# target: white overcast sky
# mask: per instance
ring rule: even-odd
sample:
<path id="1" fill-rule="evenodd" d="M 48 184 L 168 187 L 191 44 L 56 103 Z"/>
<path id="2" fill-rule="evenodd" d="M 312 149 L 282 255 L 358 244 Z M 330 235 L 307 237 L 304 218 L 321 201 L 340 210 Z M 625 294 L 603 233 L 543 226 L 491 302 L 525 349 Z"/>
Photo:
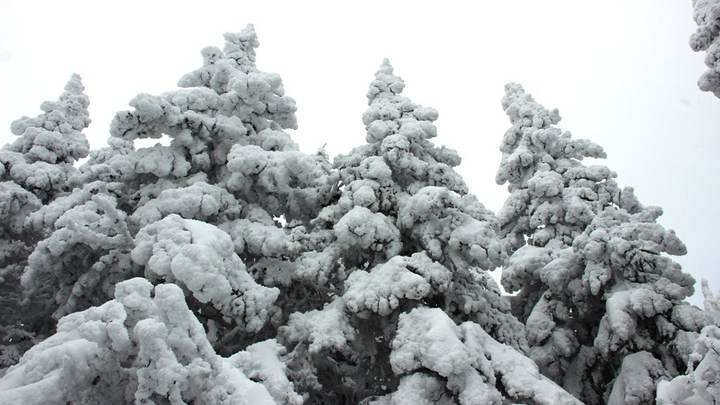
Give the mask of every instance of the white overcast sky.
<path id="1" fill-rule="evenodd" d="M 93 148 L 104 146 L 113 112 L 127 108 L 127 102 L 139 92 L 155 94 L 174 89 L 179 76 L 201 65 L 200 48 L 210 45 L 222 46 L 222 33 L 254 24 L 259 36 L 258 65 L 261 70 L 281 73 L 287 94 L 297 99 L 299 129 L 292 134 L 303 150 L 312 151 L 324 145 L 332 156 L 365 142 L 361 115 L 366 107 L 365 92 L 374 72 L 384 56 L 390 58 L 398 74 L 406 80 L 406 94 L 415 101 L 440 110 L 437 143 L 458 149 L 463 159 L 460 169 L 471 189 L 488 207 L 498 211 L 508 192 L 493 182 L 500 157 L 498 146 L 509 124 L 499 104 L 507 81 L 521 82 L 544 106 L 560 108 L 562 128 L 601 144 L 609 155 L 606 164 L 619 174 L 619 184 L 633 186 L 643 204 L 663 206 L 665 213 L 660 222 L 676 231 L 688 246 L 689 254 L 678 261 L 698 279 L 708 277 L 714 290 L 720 289 L 720 266 L 715 258 L 720 220 L 720 162 L 720 100 L 696 88 L 696 80 L 704 69 L 703 55 L 691 52 L 687 39 L 694 30 L 690 0 L 522 1 L 433 2 L 411 1 L 314 2 L 244 1 L 0 1 L 0 126 L 0 145 L 12 140 L 9 123 L 20 116 L 38 114 L 41 101 L 56 98 L 72 71 L 82 74 L 91 102 L 92 125 L 86 132 Z"/>

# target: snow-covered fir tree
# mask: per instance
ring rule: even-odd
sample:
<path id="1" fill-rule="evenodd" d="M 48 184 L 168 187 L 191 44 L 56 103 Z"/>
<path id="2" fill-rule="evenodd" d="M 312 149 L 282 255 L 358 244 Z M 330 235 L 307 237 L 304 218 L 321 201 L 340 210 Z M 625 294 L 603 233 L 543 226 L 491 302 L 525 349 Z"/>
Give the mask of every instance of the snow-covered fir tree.
<path id="1" fill-rule="evenodd" d="M 530 347 L 529 355 L 544 373 L 585 403 L 652 403 L 658 379 L 676 375 L 684 370 L 687 360 L 686 346 L 708 322 L 703 311 L 683 301 L 693 293 L 694 280 L 665 254 L 684 255 L 687 249 L 673 232 L 666 230 L 655 221 L 663 213 L 659 207 L 642 207 L 631 188 L 620 189 L 614 179 L 617 175 L 604 166 L 582 164 L 582 158 L 605 158 L 604 150 L 589 141 L 575 139 L 555 126 L 561 120 L 557 111 L 545 109 L 518 85 L 509 84 L 502 104 L 513 125 L 506 133 L 501 148 L 503 156 L 497 178 L 499 184 L 507 182 L 511 193 L 499 215 L 502 232 L 514 250 L 504 266 L 502 281 L 507 291 L 519 293 L 513 297 L 514 312 L 526 325 Z"/>
<path id="2" fill-rule="evenodd" d="M 20 278 L 39 239 L 43 237 L 44 230 L 26 226 L 29 216 L 34 213 L 45 203 L 49 203 L 70 191 L 69 178 L 78 172 L 74 165 L 78 160 L 87 156 L 89 149 L 88 141 L 82 132 L 90 123 L 88 108 L 90 99 L 83 93 L 84 88 L 80 76 L 72 75 L 58 101 L 45 101 L 41 106 L 42 113 L 34 118 L 23 117 L 11 123 L 11 131 L 18 139 L 0 149 L 0 345 L 0 367 L 8 366 L 18 360 L 20 354 L 39 338 L 52 330 L 52 322 L 48 322 L 47 315 L 52 310 L 45 305 L 55 292 L 52 288 L 41 298 L 31 299 L 21 293 Z"/>

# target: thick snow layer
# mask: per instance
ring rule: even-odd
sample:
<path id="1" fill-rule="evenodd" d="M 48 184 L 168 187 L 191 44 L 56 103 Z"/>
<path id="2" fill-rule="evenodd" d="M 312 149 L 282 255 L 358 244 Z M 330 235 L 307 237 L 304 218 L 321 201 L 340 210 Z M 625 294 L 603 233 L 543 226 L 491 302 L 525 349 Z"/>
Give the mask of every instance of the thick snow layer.
<path id="1" fill-rule="evenodd" d="M 241 207 L 236 199 L 227 191 L 222 188 L 202 182 L 198 182 L 186 187 L 163 190 L 157 198 L 149 201 L 137 209 L 129 218 L 141 227 L 157 221 L 170 214 L 177 214 L 187 219 L 210 220 L 224 218 L 232 219 L 239 216 Z"/>
<path id="2" fill-rule="evenodd" d="M 172 214 L 141 229 L 136 236 L 132 257 L 137 264 L 145 267 L 145 273 L 151 279 L 177 283 L 188 290 L 199 302 L 212 304 L 229 321 L 234 321 L 248 331 L 257 331 L 263 326 L 270 316 L 279 293 L 278 289 L 260 286 L 247 272 L 244 264 L 234 252 L 232 238 L 215 226 L 200 221 L 182 218 L 176 214 Z"/>
<path id="3" fill-rule="evenodd" d="M 350 323 L 345 312 L 345 304 L 342 298 L 336 298 L 322 309 L 302 313 L 298 312 L 291 314 L 286 326 L 280 328 L 279 332 L 289 343 L 301 342 L 306 344 L 310 353 L 318 353 L 324 350 L 336 350 L 340 352 L 347 352 L 349 342 L 353 340 L 356 332 Z"/>
<path id="4" fill-rule="evenodd" d="M 378 252 L 382 252 L 387 260 L 397 254 L 401 251 L 400 233 L 391 220 L 380 213 L 373 213 L 365 207 L 355 207 L 341 218 L 334 227 L 338 245 L 344 249 L 349 251 L 356 250 L 366 250 Z"/>
<path id="5" fill-rule="evenodd" d="M 367 310 L 386 316 L 396 309 L 402 299 L 419 300 L 428 296 L 445 292 L 450 284 L 451 274 L 449 270 L 440 264 L 429 259 L 425 253 L 416 253 L 411 257 L 397 256 L 367 272 L 360 270 L 351 273 L 345 284 L 346 289 L 343 295 L 347 307 L 352 313 Z"/>
<path id="6" fill-rule="evenodd" d="M 398 215 L 398 222 L 402 230 L 409 231 L 433 259 L 449 258 L 452 263 L 459 267 L 475 266 L 485 269 L 492 269 L 502 261 L 504 252 L 495 235 L 495 224 L 494 215 L 481 204 L 471 195 L 462 196 L 443 187 L 429 186 L 423 188 L 406 200 L 401 206 Z"/>
<path id="7" fill-rule="evenodd" d="M 235 144 L 227 156 L 227 168 L 231 172 L 226 182 L 229 190 L 240 195 L 248 202 L 258 204 L 274 216 L 285 215 L 288 220 L 307 218 L 329 202 L 337 184 L 337 174 L 332 172 L 331 167 L 325 156 L 321 154 L 310 155 L 292 150 L 277 150 L 271 145 L 260 146 Z M 259 133 L 258 137 L 272 135 L 272 132 L 266 130 Z M 270 150 L 263 149 L 269 146 Z"/>
<path id="8" fill-rule="evenodd" d="M 93 288 L 110 272 L 101 272 L 105 267 L 94 267 L 105 255 L 117 256 L 120 251 L 128 249 L 132 242 L 125 220 L 125 214 L 117 208 L 115 199 L 110 195 L 101 193 L 91 194 L 79 199 L 69 197 L 55 205 L 45 206 L 40 215 L 30 217 L 29 222 L 50 220 L 60 213 L 57 208 L 68 208 L 54 222 L 50 228 L 51 232 L 46 238 L 38 242 L 34 250 L 28 258 L 27 265 L 21 279 L 21 284 L 28 294 L 53 289 L 54 300 L 58 307 L 53 315 L 57 318 L 70 312 L 88 307 L 79 305 L 79 301 L 97 299 L 104 300 L 103 295 L 97 296 L 97 292 Z M 122 270 L 129 271 L 131 267 Z"/>
<path id="9" fill-rule="evenodd" d="M 165 284 L 154 288 L 147 280 L 136 278 L 117 284 L 115 299 L 102 305 L 69 315 L 59 321 L 56 333 L 27 352 L 16 366 L 11 367 L 0 380 L 0 404 L 28 404 L 104 403 L 109 404 L 141 403 L 161 399 L 174 403 L 235 404 L 274 404 L 275 402 L 263 385 L 253 382 L 227 359 L 217 356 L 207 340 L 203 327 L 186 306 L 183 291 L 175 285 Z"/>
<path id="10" fill-rule="evenodd" d="M 616 378 L 611 391 L 607 400 L 608 404 L 619 405 L 623 405 L 651 403 L 654 397 L 655 388 L 660 378 L 668 378 L 666 371 L 661 362 L 652 356 L 650 353 L 642 351 L 625 356 L 621 365 L 620 372 Z"/>
<path id="11" fill-rule="evenodd" d="M 249 346 L 244 350 L 230 357 L 229 362 L 242 371 L 250 379 L 261 382 L 278 404 L 299 405 L 303 404 L 303 397 L 295 392 L 293 383 L 288 379 L 285 361 L 285 347 L 281 345 L 274 339 L 269 339 Z"/>
<path id="12" fill-rule="evenodd" d="M 529 359 L 509 346 L 500 343 L 491 337 L 476 323 L 466 322 L 458 326 L 440 309 L 419 307 L 400 316 L 397 335 L 393 341 L 390 361 L 395 373 L 401 375 L 422 375 L 422 370 L 429 370 L 446 379 L 447 389 L 456 393 L 461 404 L 503 404 L 503 394 L 510 400 L 530 400 L 539 404 L 580 404 L 577 400 L 553 382 L 541 375 L 536 365 Z M 497 390 L 500 385 L 503 391 Z"/>
<path id="13" fill-rule="evenodd" d="M 690 356 L 688 369 L 686 375 L 681 375 L 669 381 L 660 381 L 657 387 L 657 395 L 656 400 L 658 405 L 668 405 L 672 404 L 683 405 L 713 405 L 720 402 L 720 328 L 716 326 L 706 326 L 695 343 L 693 352 Z"/>

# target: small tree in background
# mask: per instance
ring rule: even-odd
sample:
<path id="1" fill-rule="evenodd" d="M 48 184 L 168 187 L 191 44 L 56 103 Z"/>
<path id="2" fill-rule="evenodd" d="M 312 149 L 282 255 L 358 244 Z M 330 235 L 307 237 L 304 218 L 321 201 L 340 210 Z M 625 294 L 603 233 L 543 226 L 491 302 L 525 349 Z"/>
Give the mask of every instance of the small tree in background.
<path id="1" fill-rule="evenodd" d="M 693 0 L 694 12 L 694 19 L 698 26 L 697 31 L 690 37 L 690 46 L 695 52 L 706 51 L 705 63 L 708 68 L 701 76 L 698 81 L 698 85 L 701 90 L 711 92 L 716 96 L 720 98 L 720 1 L 716 0 Z"/>

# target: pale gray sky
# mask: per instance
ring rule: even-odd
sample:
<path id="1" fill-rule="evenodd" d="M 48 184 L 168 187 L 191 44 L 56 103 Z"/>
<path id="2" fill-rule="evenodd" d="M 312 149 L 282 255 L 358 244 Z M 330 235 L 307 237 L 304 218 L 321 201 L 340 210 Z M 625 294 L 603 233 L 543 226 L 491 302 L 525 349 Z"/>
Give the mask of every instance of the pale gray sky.
<path id="1" fill-rule="evenodd" d="M 57 98 L 71 72 L 81 73 L 90 98 L 93 123 L 86 132 L 94 149 L 104 145 L 114 111 L 127 108 L 127 102 L 140 91 L 154 94 L 173 89 L 179 76 L 201 65 L 200 48 L 210 45 L 222 46 L 222 32 L 240 30 L 248 23 L 254 23 L 259 36 L 258 66 L 282 75 L 287 93 L 298 101 L 299 130 L 292 135 L 304 150 L 312 151 L 325 144 L 331 156 L 365 142 L 361 115 L 366 107 L 365 91 L 381 59 L 388 56 L 406 83 L 406 94 L 418 102 L 440 110 L 436 142 L 458 149 L 464 159 L 460 169 L 471 189 L 490 208 L 497 211 L 508 194 L 505 189 L 493 181 L 500 158 L 498 146 L 509 124 L 500 106 L 504 82 L 518 81 L 547 107 L 559 107 L 563 120 L 559 125 L 577 137 L 588 138 L 602 145 L 608 153 L 607 165 L 618 173 L 619 184 L 633 186 L 642 203 L 664 207 L 663 225 L 675 229 L 688 246 L 689 254 L 679 260 L 693 276 L 708 278 L 715 290 L 720 289 L 720 272 L 714 258 L 716 229 L 720 229 L 720 190 L 718 153 L 720 149 L 720 100 L 696 88 L 696 80 L 704 69 L 703 55 L 691 52 L 687 39 L 694 29 L 690 0 L 539 1 L 449 2 L 398 1 L 328 2 L 232 1 L 4 1 L 0 3 L 0 112 L 0 145 L 12 140 L 8 124 L 20 115 L 37 115 L 41 101 Z"/>

